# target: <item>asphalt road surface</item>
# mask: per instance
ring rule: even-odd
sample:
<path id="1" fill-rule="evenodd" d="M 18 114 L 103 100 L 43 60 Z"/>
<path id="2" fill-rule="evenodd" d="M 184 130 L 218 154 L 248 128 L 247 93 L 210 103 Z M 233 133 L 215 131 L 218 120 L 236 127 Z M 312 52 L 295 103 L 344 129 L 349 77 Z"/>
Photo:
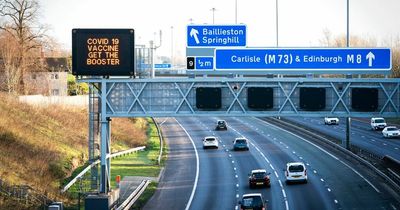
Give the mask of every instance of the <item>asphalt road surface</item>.
<path id="1" fill-rule="evenodd" d="M 369 174 L 365 174 L 351 163 L 307 140 L 269 124 L 256 118 L 246 117 L 237 118 L 233 117 L 226 118 L 206 117 L 196 118 L 192 117 L 183 118 L 169 118 L 159 119 L 162 123 L 161 127 L 169 148 L 169 156 L 164 173 L 161 178 L 158 189 L 153 197 L 144 208 L 147 209 L 238 209 L 238 202 L 244 193 L 261 193 L 268 202 L 268 209 L 284 210 L 293 209 L 399 209 L 399 203 L 388 193 L 378 179 Z M 306 163 L 308 175 L 308 184 L 286 184 L 284 170 L 286 162 L 299 161 Z M 271 188 L 250 189 L 248 185 L 248 175 L 252 169 L 265 169 L 271 173 Z M 250 143 L 250 151 L 232 151 L 234 137 L 246 137 Z M 219 140 L 219 149 L 202 149 L 202 138 L 211 135 L 216 136 Z M 223 119 L 228 122 L 228 131 L 214 131 L 215 124 L 218 119 Z"/>

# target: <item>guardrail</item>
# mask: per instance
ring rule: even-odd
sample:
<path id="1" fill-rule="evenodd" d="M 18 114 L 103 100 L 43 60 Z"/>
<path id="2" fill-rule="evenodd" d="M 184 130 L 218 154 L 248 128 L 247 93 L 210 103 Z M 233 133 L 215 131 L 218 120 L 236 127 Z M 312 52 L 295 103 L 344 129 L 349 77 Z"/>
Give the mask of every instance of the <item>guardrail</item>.
<path id="1" fill-rule="evenodd" d="M 125 201 L 118 206 L 116 210 L 129 210 L 132 206 L 142 194 L 150 183 L 152 181 L 148 180 L 143 180 L 140 184 L 128 197 Z"/>
<path id="2" fill-rule="evenodd" d="M 67 191 L 73 184 L 89 170 L 95 165 L 100 163 L 100 160 L 97 160 L 88 166 L 83 170 L 73 179 L 66 185 L 61 189 L 61 193 L 63 193 Z M 138 147 L 115 153 L 110 155 L 109 158 L 112 158 L 121 156 L 135 152 L 144 150 L 147 147 L 143 146 L 140 146 L 142 147 Z"/>
<path id="3" fill-rule="evenodd" d="M 153 121 L 156 127 L 157 131 L 160 141 L 160 152 L 158 158 L 158 165 L 162 164 L 161 163 L 161 161 L 163 150 L 163 139 L 162 135 L 161 130 L 158 124 L 154 118 L 152 118 Z"/>

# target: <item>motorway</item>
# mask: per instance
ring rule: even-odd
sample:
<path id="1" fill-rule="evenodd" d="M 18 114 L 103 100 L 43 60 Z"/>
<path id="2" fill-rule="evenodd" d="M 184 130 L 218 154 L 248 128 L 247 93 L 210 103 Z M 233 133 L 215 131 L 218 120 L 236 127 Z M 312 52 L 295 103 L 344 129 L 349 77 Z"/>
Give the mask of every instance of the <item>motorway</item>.
<path id="1" fill-rule="evenodd" d="M 386 187 L 379 178 L 370 173 L 365 173 L 358 166 L 335 154 L 299 136 L 281 129 L 256 118 L 248 117 L 230 117 L 222 118 L 228 122 L 228 131 L 214 131 L 215 122 L 220 118 L 212 117 L 183 117 L 179 118 L 168 118 L 158 119 L 166 141 L 169 147 L 168 160 L 157 191 L 144 208 L 147 209 L 238 209 L 237 202 L 244 193 L 260 192 L 268 202 L 268 209 L 306 209 L 400 209 L 400 203 L 386 191 Z M 307 166 L 309 183 L 286 185 L 283 170 L 288 161 L 303 161 Z M 271 173 L 271 188 L 248 189 L 248 174 L 252 169 L 263 168 Z M 243 136 L 250 140 L 250 151 L 232 151 L 232 144 L 233 138 Z M 202 145 L 202 137 L 212 135 L 219 137 L 220 145 L 219 149 L 211 149 L 203 150 Z"/>
<path id="2" fill-rule="evenodd" d="M 381 131 L 373 131 L 369 123 L 369 119 L 364 120 L 358 119 L 352 119 L 351 124 L 351 136 L 350 140 L 352 144 L 369 151 L 382 157 L 388 155 L 400 161 L 400 138 L 395 138 L 387 139 L 383 137 Z M 329 135 L 338 139 L 344 140 L 346 136 L 346 118 L 339 118 L 339 125 L 324 125 L 324 118 L 297 117 L 292 117 L 287 119 L 321 132 Z"/>

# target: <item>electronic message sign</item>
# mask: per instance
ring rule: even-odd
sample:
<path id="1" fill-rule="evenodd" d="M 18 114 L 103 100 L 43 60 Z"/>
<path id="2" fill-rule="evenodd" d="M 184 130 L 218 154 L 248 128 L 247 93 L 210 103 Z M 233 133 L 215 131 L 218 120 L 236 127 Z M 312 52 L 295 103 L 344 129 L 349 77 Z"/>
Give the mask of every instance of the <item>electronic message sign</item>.
<path id="1" fill-rule="evenodd" d="M 74 75 L 113 76 L 134 76 L 134 29 L 72 29 L 72 71 Z"/>

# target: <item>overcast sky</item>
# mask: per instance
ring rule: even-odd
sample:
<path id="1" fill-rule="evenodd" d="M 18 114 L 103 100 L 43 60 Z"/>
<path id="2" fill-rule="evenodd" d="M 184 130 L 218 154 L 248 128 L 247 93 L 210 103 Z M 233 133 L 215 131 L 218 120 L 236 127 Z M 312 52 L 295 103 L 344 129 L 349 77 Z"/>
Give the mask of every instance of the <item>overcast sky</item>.
<path id="1" fill-rule="evenodd" d="M 41 18 L 42 22 L 51 26 L 50 34 L 58 40 L 67 49 L 71 49 L 71 28 L 135 28 L 136 44 L 147 44 L 156 37 L 155 33 L 162 29 L 162 45 L 156 54 L 169 56 L 171 52 L 171 43 L 174 47 L 174 56 L 184 56 L 186 44 L 186 27 L 192 18 L 193 24 L 212 24 L 213 18 L 211 8 L 215 8 L 215 24 L 235 24 L 235 0 L 40 0 L 42 13 Z M 323 36 L 323 32 L 326 28 L 335 36 L 346 34 L 346 0 L 278 0 L 279 28 L 279 46 L 284 47 L 301 47 L 318 46 Z M 350 34 L 363 37 L 376 38 L 379 42 L 400 36 L 400 0 L 350 0 Z M 256 47 L 276 47 L 276 13 L 275 0 L 237 0 L 238 10 L 237 17 L 238 23 L 243 23 L 247 25 L 247 46 Z"/>

